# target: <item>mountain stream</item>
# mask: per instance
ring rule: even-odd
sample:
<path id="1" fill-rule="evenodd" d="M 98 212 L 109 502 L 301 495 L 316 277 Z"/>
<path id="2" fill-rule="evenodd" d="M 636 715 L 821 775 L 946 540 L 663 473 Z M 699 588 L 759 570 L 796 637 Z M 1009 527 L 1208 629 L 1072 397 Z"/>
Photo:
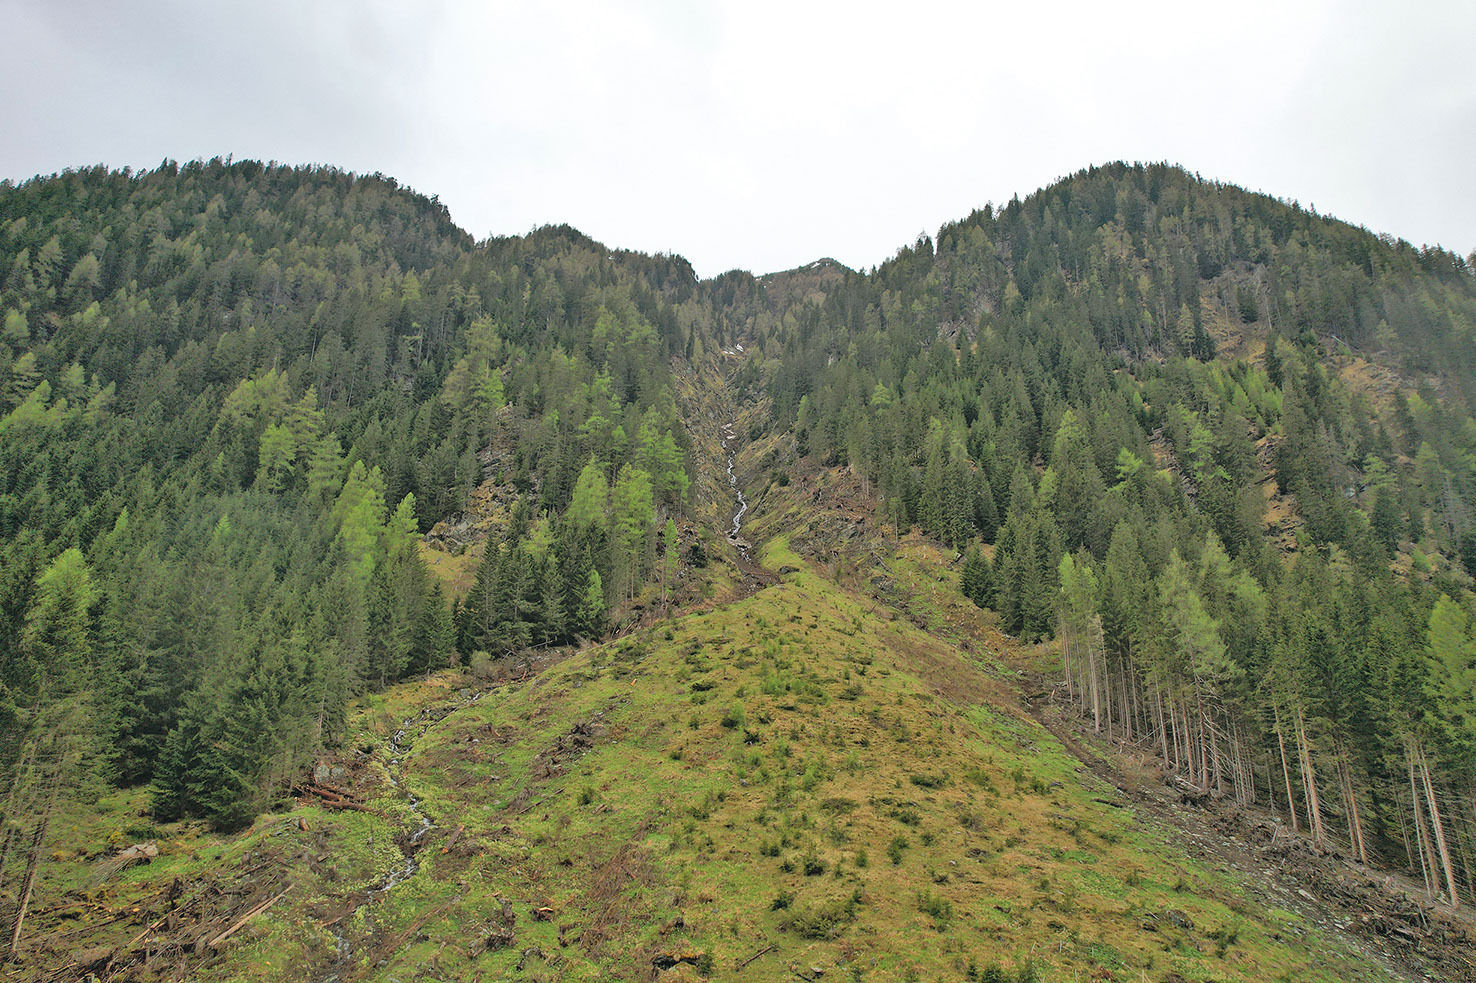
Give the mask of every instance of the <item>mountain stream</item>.
<path id="1" fill-rule="evenodd" d="M 419 798 L 402 783 L 402 759 L 411 749 L 415 740 L 424 735 L 430 727 L 455 710 L 477 702 L 486 691 L 464 692 L 455 704 L 428 707 L 405 719 L 383 747 L 384 767 L 389 786 L 405 799 L 409 817 L 414 827 L 400 847 L 402 861 L 376 882 L 362 891 L 356 904 L 347 913 L 330 924 L 329 929 L 335 941 L 335 967 L 322 983 L 337 983 L 340 979 L 339 971 L 345 968 L 354 950 L 345 926 L 360 909 L 387 896 L 394 889 L 414 876 L 421 869 L 417 855 L 427 835 L 438 826 L 421 808 Z"/>
<path id="2" fill-rule="evenodd" d="M 728 538 L 737 547 L 744 558 L 748 559 L 748 550 L 746 545 L 740 538 L 743 517 L 748 509 L 748 502 L 743 491 L 738 485 L 735 473 L 735 455 L 729 444 L 735 441 L 734 427 L 738 421 L 724 425 L 721 446 L 727 453 L 726 469 L 730 486 L 736 493 L 738 506 L 732 518 L 732 527 L 728 534 Z"/>

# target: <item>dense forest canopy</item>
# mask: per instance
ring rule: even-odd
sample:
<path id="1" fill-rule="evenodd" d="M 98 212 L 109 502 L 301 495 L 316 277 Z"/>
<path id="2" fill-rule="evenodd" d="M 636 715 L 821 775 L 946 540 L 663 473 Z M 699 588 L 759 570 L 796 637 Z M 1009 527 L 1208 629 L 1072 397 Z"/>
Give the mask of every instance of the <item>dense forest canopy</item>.
<path id="1" fill-rule="evenodd" d="M 1314 840 L 1413 869 L 1454 900 L 1476 893 L 1476 420 L 1476 282 L 1467 263 L 1165 166 L 1108 165 L 944 227 L 867 274 L 826 263 L 760 279 L 738 271 L 701 282 L 683 259 L 610 250 L 563 226 L 476 243 L 452 224 L 444 207 L 381 176 L 216 160 L 135 173 L 90 169 L 0 187 L 0 765 L 7 789 L 4 865 L 56 798 L 101 783 L 150 784 L 160 818 L 199 816 L 232 828 L 269 806 L 320 748 L 340 739 L 347 702 L 363 691 L 461 660 L 594 637 L 669 580 L 682 560 L 677 521 L 691 515 L 694 436 L 678 403 L 678 375 L 725 372 L 736 395 L 768 407 L 768 428 L 789 438 L 768 462 L 775 478 L 801 461 L 850 472 L 896 531 L 914 528 L 960 552 L 963 590 L 1023 640 L 1055 639 L 1069 690 L 1100 732 L 1151 750 L 1193 790 L 1278 807 Z M 458 516 L 485 482 L 516 498 L 462 597 L 428 573 L 417 543 L 438 522 Z"/>
<path id="2" fill-rule="evenodd" d="M 1207 184 L 1175 168 L 1111 166 L 1083 172 L 1026 200 L 982 211 L 915 244 L 869 275 L 837 274 L 825 295 L 784 312 L 750 360 L 752 384 L 771 396 L 779 422 L 793 426 L 798 451 L 854 471 L 900 529 L 914 525 L 962 551 L 963 590 L 1025 640 L 1055 637 L 1067 686 L 1098 730 L 1150 748 L 1192 788 L 1280 807 L 1320 845 L 1336 840 L 1358 858 L 1398 858 L 1451 897 L 1472 895 L 1476 623 L 1470 587 L 1476 568 L 1476 282 L 1464 260 L 1440 250 L 1421 250 L 1231 187 Z"/>
<path id="3" fill-rule="evenodd" d="M 439 205 L 382 177 L 214 160 L 138 173 L 85 170 L 0 189 L 5 278 L 0 431 L 0 621 L 2 765 L 19 797 L 43 800 L 49 785 L 72 783 L 79 768 L 98 780 L 154 783 L 160 815 L 203 815 L 228 826 L 248 819 L 322 743 L 335 741 L 350 694 L 447 663 L 456 647 L 496 652 L 600 633 L 609 604 L 637 593 L 654 572 L 661 522 L 686 500 L 685 437 L 672 395 L 669 361 L 685 342 L 680 312 L 696 281 L 682 260 L 610 252 L 567 228 L 474 245 Z M 484 478 L 513 487 L 524 501 L 506 542 L 491 552 L 474 590 L 455 611 L 416 553 L 418 535 L 459 510 Z M 87 745 L 65 768 L 52 752 L 60 741 Z"/>

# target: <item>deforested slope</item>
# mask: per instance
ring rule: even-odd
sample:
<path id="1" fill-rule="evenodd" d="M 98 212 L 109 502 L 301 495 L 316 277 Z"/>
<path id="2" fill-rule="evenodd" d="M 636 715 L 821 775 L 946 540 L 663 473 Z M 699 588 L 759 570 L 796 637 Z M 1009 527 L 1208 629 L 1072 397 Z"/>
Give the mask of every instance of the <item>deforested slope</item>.
<path id="1" fill-rule="evenodd" d="M 859 979 L 1072 978 L 1388 980 L 1377 963 L 1314 930 L 1299 914 L 1266 906 L 1232 877 L 1184 856 L 1169 830 L 1147 821 L 1018 707 L 1019 696 L 995 656 L 976 659 L 819 575 L 777 542 L 766 559 L 793 572 L 745 600 L 657 625 L 504 681 L 466 678 L 405 685 L 369 705 L 351 724 L 352 743 L 323 780 L 359 809 L 330 808 L 321 790 L 287 813 L 263 817 L 243 840 L 205 849 L 221 858 L 212 871 L 193 867 L 167 900 L 152 890 L 194 845 L 165 841 L 161 867 L 122 874 L 112 900 L 138 897 L 138 915 L 95 941 L 131 974 L 173 963 L 219 978 L 397 979 L 418 974 L 457 979 L 741 979 L 833 975 Z M 252 920 L 229 949 L 196 963 L 177 930 L 158 926 L 152 948 L 164 958 L 148 964 L 133 927 L 212 895 L 240 869 L 252 869 L 270 901 L 289 883 L 294 889 Z"/>
<path id="2" fill-rule="evenodd" d="M 1473 848 L 1476 507 L 1476 282 L 1467 263 L 1165 166 L 1107 165 L 945 227 L 868 272 L 822 260 L 788 273 L 697 278 L 684 259 L 611 250 L 564 226 L 473 243 L 434 201 L 377 176 L 216 160 L 134 174 L 91 169 L 0 187 L 0 634 L 0 910 L 20 973 L 267 978 L 607 977 L 868 974 L 893 977 L 1381 978 L 1384 936 L 1407 958 L 1443 943 L 1436 973 L 1467 965 Z M 1333 904 L 1338 870 L 1399 900 L 1398 912 L 1312 918 L 1223 872 L 1174 843 L 1184 830 L 1266 834 L 1315 905 Z M 1164 790 L 1150 809 L 1101 783 L 1124 772 Z"/>

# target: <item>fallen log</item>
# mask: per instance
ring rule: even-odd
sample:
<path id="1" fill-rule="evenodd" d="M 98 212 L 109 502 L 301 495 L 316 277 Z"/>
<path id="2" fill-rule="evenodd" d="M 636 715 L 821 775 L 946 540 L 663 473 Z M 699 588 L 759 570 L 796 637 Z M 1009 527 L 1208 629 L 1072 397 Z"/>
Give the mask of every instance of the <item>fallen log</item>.
<path id="1" fill-rule="evenodd" d="M 310 796 L 317 799 L 326 808 L 332 809 L 360 811 L 376 815 L 382 815 L 379 811 L 351 797 L 348 793 L 316 784 L 308 784 L 296 787 L 295 792 L 301 796 Z"/>
<path id="2" fill-rule="evenodd" d="M 253 907 L 228 928 L 208 941 L 208 946 L 214 948 L 219 946 L 247 923 L 251 919 L 271 907 L 293 889 L 291 883 L 274 897 Z"/>
<path id="3" fill-rule="evenodd" d="M 188 910 L 198 900 L 198 896 L 188 899 L 183 905 L 173 906 L 162 916 L 139 932 L 120 948 L 114 950 L 104 966 L 104 973 L 111 973 L 114 963 L 122 956 L 132 954 L 134 947 L 144 940 L 171 919 Z"/>

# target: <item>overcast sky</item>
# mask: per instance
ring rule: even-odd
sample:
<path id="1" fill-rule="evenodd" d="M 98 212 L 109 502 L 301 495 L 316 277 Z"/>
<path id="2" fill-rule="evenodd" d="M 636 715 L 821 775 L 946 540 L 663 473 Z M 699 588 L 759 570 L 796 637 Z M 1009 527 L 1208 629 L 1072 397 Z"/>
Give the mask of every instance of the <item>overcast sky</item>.
<path id="1" fill-rule="evenodd" d="M 214 3 L 197 0 L 0 0 L 8 40 L 0 57 L 0 176 L 15 179 L 91 163 L 139 167 L 224 154 L 386 173 L 448 205 L 456 222 L 479 238 L 565 221 L 611 246 L 684 254 L 704 277 L 736 267 L 767 273 L 828 255 L 856 268 L 878 264 L 902 245 L 984 204 L 1026 194 L 1091 163 L 1165 160 L 1421 244 L 1438 243 L 1466 255 L 1476 244 L 1476 2 L 1342 2 L 952 3 L 591 0 L 397 3 L 374 0 Z"/>

